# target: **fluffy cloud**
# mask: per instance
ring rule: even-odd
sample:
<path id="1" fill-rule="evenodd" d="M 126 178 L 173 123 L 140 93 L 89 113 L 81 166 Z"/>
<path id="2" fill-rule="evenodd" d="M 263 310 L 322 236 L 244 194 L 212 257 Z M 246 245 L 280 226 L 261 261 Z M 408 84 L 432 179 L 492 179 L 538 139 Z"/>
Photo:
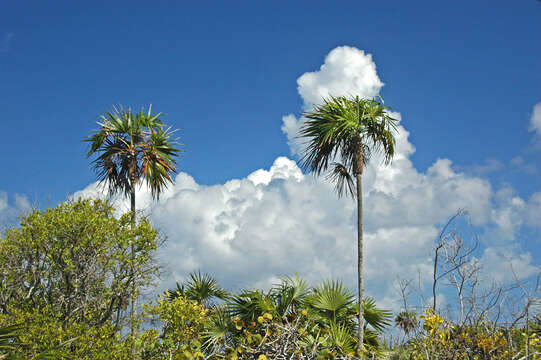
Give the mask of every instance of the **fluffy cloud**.
<path id="1" fill-rule="evenodd" d="M 230 289 L 245 286 L 269 286 L 281 275 L 290 275 L 296 272 L 314 282 L 322 279 L 339 278 L 354 287 L 356 271 L 356 207 L 352 199 L 336 197 L 331 184 L 310 175 L 304 175 L 294 161 L 280 156 L 269 169 L 258 169 L 247 177 L 212 186 L 199 185 L 189 174 L 182 173 L 177 176 L 173 185 L 164 192 L 159 202 L 153 202 L 147 189 L 139 189 L 137 195 L 138 207 L 145 209 L 153 221 L 169 238 L 160 256 L 170 273 L 164 278 L 163 286 L 170 286 L 189 272 L 198 269 L 211 273 Z M 364 173 L 365 268 L 367 292 L 389 307 L 397 307 L 396 277 L 414 278 L 420 270 L 428 279 L 431 269 L 431 247 L 441 225 L 460 208 L 468 208 L 474 225 L 505 234 L 510 240 L 489 237 L 484 242 L 484 257 L 489 267 L 501 265 L 501 254 L 505 253 L 525 277 L 530 273 L 532 258 L 518 247 L 511 244 L 514 234 L 522 224 L 531 225 L 539 221 L 535 214 L 541 206 L 541 192 L 526 201 L 507 190 L 494 191 L 488 181 L 456 170 L 449 159 L 439 159 L 424 173 L 416 170 L 410 159 L 416 148 L 408 141 L 409 133 L 401 122 L 397 136 L 397 154 L 391 166 L 384 166 L 376 156 Z M 339 47 L 329 53 L 319 71 L 304 74 L 298 80 L 298 90 L 303 99 L 305 110 L 328 94 L 371 96 L 377 94 L 383 85 L 376 72 L 376 67 L 370 55 L 352 47 Z M 296 137 L 303 120 L 289 114 L 283 117 L 282 129 L 288 140 L 292 154 L 299 154 L 303 147 Z M 103 196 L 103 190 L 92 184 L 74 196 Z M 128 209 L 126 200 L 117 199 L 121 209 Z M 392 113 L 397 119 L 401 119 L 400 113 Z"/>
<path id="2" fill-rule="evenodd" d="M 363 51 L 352 47 L 344 46 L 333 49 L 326 57 L 324 63 L 317 72 L 308 72 L 302 75 L 297 81 L 299 93 L 304 100 L 305 108 L 308 108 L 315 104 L 321 103 L 322 98 L 326 98 L 330 95 L 337 96 L 343 96 L 358 95 L 362 97 L 372 97 L 378 94 L 383 85 L 376 72 L 376 66 L 372 59 L 371 55 L 367 54 Z"/>
<path id="3" fill-rule="evenodd" d="M 534 106 L 532 114 L 530 120 L 530 130 L 536 132 L 538 136 L 541 136 L 541 102 Z"/>

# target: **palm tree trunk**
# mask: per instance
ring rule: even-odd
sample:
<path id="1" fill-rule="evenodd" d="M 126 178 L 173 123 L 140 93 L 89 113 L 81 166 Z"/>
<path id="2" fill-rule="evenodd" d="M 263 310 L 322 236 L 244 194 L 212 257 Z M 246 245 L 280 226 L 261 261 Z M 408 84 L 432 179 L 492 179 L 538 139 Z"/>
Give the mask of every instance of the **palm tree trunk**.
<path id="1" fill-rule="evenodd" d="M 360 359 L 363 359 L 364 329 L 365 322 L 363 308 L 364 289 L 363 272 L 363 223 L 362 216 L 363 218 L 362 189 L 362 178 L 364 154 L 361 146 L 359 146 L 356 156 L 356 181 L 357 189 L 358 231 L 357 237 L 358 243 L 358 303 L 359 307 L 358 320 L 358 348 L 360 352 Z"/>
<path id="2" fill-rule="evenodd" d="M 364 323 L 365 323 L 362 304 L 364 296 L 363 265 L 363 224 L 362 217 L 363 213 L 362 202 L 362 173 L 357 173 L 356 177 L 357 185 L 357 189 L 358 231 L 357 237 L 358 243 L 358 301 L 359 307 L 358 322 L 359 326 L 358 333 L 358 348 L 361 352 L 360 358 L 362 359 L 363 357 L 362 353 L 364 337 Z"/>
<path id="3" fill-rule="evenodd" d="M 136 348 L 135 343 L 137 330 L 136 317 L 137 296 L 136 293 L 135 258 L 135 237 L 131 244 L 131 276 L 132 280 L 131 285 L 131 301 L 130 316 L 131 338 L 131 356 L 133 360 L 137 359 L 136 358 Z M 132 230 L 134 229 L 136 224 L 135 191 L 135 182 L 132 178 L 131 185 L 131 212 L 132 216 L 131 221 L 131 226 Z"/>

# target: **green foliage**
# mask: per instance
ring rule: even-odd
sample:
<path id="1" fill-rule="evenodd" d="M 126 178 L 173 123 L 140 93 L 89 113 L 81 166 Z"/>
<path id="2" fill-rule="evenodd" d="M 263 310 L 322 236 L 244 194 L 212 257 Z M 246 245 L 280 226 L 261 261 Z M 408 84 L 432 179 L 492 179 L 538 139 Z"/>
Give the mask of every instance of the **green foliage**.
<path id="1" fill-rule="evenodd" d="M 157 231 L 144 219 L 134 225 L 130 214 L 116 218 L 112 207 L 105 201 L 79 200 L 59 204 L 56 208 L 33 212 L 22 218 L 19 227 L 8 229 L 0 240 L 0 359 L 10 360 L 25 359 L 130 359 L 134 343 L 143 360 L 162 359 L 271 359 L 280 357 L 310 359 L 345 359 L 359 356 L 356 333 L 359 308 L 351 291 L 338 281 L 327 281 L 312 288 L 300 277 L 287 277 L 267 291 L 244 289 L 230 295 L 208 274 L 192 273 L 186 281 L 144 307 L 143 319 L 152 325 L 139 333 L 133 343 L 131 337 L 123 338 L 122 330 L 127 321 L 126 309 L 130 296 L 131 274 L 135 274 L 138 289 L 147 285 L 159 273 L 153 258 L 160 241 Z M 364 355 L 373 358 L 414 359 L 494 359 L 525 358 L 527 343 L 530 359 L 539 359 L 541 352 L 540 317 L 535 317 L 529 323 L 528 334 L 524 325 L 505 328 L 484 320 L 472 325 L 458 325 L 431 311 L 418 317 L 414 312 L 399 312 L 394 323 L 409 334 L 408 341 L 387 352 L 381 342 L 381 336 L 391 320 L 391 312 L 378 308 L 373 299 L 364 298 L 361 310 L 367 325 L 364 331 Z M 132 260 L 131 251 L 132 243 L 136 254 Z"/>
<path id="2" fill-rule="evenodd" d="M 353 303 L 355 298 L 353 294 L 338 281 L 327 281 L 313 289 L 312 294 L 308 297 L 307 304 L 321 317 L 334 322 L 341 320 L 347 320 L 348 313 L 352 310 L 350 305 Z"/>
<path id="3" fill-rule="evenodd" d="M 202 275 L 199 270 L 198 272 L 193 272 L 189 274 L 189 279 L 185 282 L 181 284 L 177 283 L 175 289 L 167 290 L 169 299 L 172 300 L 179 296 L 183 296 L 190 300 L 194 300 L 208 307 L 211 305 L 214 298 L 224 300 L 229 296 L 228 292 L 220 287 L 215 279 L 208 274 Z"/>
<path id="4" fill-rule="evenodd" d="M 123 312 L 129 295 L 130 269 L 132 262 L 130 255 L 130 244 L 135 237 L 136 256 L 133 264 L 137 270 L 135 276 L 138 287 L 147 285 L 157 274 L 158 269 L 154 262 L 154 255 L 160 240 L 157 232 L 145 219 L 132 229 L 129 216 L 115 217 L 111 206 L 106 201 L 78 200 L 59 204 L 56 208 L 43 211 L 36 210 L 21 219 L 20 227 L 8 230 L 0 243 L 0 313 L 9 313 L 10 309 L 31 309 L 49 306 L 61 321 L 84 321 L 90 325 L 100 325 L 114 318 L 115 324 L 122 326 Z"/>
<path id="5" fill-rule="evenodd" d="M 263 354 L 269 359 L 281 356 L 289 357 L 297 355 L 307 359 L 345 357 L 351 357 L 357 355 L 356 319 L 357 307 L 350 291 L 337 281 L 326 282 L 315 288 L 309 287 L 306 282 L 298 277 L 287 278 L 267 292 L 259 290 L 243 290 L 227 299 L 222 307 L 213 309 L 210 313 L 203 337 L 203 348 L 207 356 L 214 357 L 224 356 L 234 359 L 253 359 Z M 378 309 L 373 301 L 369 300 L 362 306 L 371 327 L 367 331 L 365 347 L 368 354 L 382 354 L 382 350 L 378 337 L 383 327 L 389 323 L 390 313 L 384 310 Z"/>
<path id="6" fill-rule="evenodd" d="M 141 343 L 143 350 L 143 359 L 196 359 L 203 358 L 203 354 L 201 351 L 201 335 L 207 320 L 207 316 L 208 310 L 196 301 L 187 299 L 180 295 L 171 300 L 166 297 L 161 297 L 156 304 L 147 304 L 143 305 L 145 318 L 153 323 L 161 323 L 161 331 L 153 330 L 147 330 L 141 336 Z"/>
<path id="7" fill-rule="evenodd" d="M 541 314 L 538 314 L 530 323 L 530 329 L 531 333 L 538 335 L 540 338 L 541 336 Z"/>
<path id="8" fill-rule="evenodd" d="M 17 324 L 13 325 L 5 325 L 0 327 L 0 360 L 5 358 L 19 347 L 20 343 L 18 338 L 23 328 L 22 324 Z"/>
<path id="9" fill-rule="evenodd" d="M 416 329 L 418 325 L 416 313 L 409 311 L 401 311 L 395 318 L 395 324 L 408 335 L 409 334 Z"/>
<path id="10" fill-rule="evenodd" d="M 103 122 L 98 122 L 99 128 L 93 135 L 86 139 L 90 146 L 87 156 L 98 155 L 93 164 L 99 180 L 107 185 L 111 194 L 121 192 L 128 196 L 132 193 L 140 179 L 144 179 L 150 188 L 154 197 L 158 198 L 163 189 L 172 181 L 171 175 L 176 172 L 175 166 L 176 162 L 175 158 L 181 150 L 175 147 L 176 142 L 171 139 L 173 132 L 163 124 L 160 118 L 161 113 L 152 115 L 150 105 L 147 113 L 143 109 L 137 113 L 122 108 L 114 110 L 101 117 Z"/>
<path id="11" fill-rule="evenodd" d="M 307 298 L 312 290 L 309 286 L 307 282 L 296 274 L 295 278 L 287 276 L 283 278 L 280 284 L 276 285 L 272 293 L 275 294 L 276 310 L 278 314 L 283 317 L 284 316 L 297 313 L 301 310 L 305 303 Z"/>
<path id="12" fill-rule="evenodd" d="M 8 359 L 94 359 L 98 358 L 117 359 L 126 359 L 125 355 L 126 351 L 120 336 L 110 321 L 98 326 L 92 326 L 88 324 L 92 321 L 84 322 L 78 322 L 71 319 L 65 322 L 59 318 L 51 306 L 46 306 L 38 309 L 28 310 L 13 309 L 10 315 L 0 315 L 0 324 L 16 321 L 23 324 L 18 332 L 16 346 L 12 345 L 8 352 Z"/>
<path id="13" fill-rule="evenodd" d="M 98 200 L 77 200 L 59 204 L 56 208 L 43 211 L 36 210 L 21 219 L 20 226 L 8 230 L 0 241 L 0 325 L 24 324 L 25 328 L 17 339 L 23 344 L 22 353 L 27 357 L 35 357 L 39 353 L 61 355 L 64 349 L 61 345 L 71 341 L 68 353 L 78 353 L 78 359 L 86 359 L 85 354 L 115 354 L 118 349 L 124 346 L 119 333 L 127 321 L 126 308 L 129 299 L 131 283 L 134 279 L 138 289 L 148 286 L 155 278 L 159 270 L 155 262 L 154 257 L 161 240 L 156 230 L 143 218 L 134 228 L 129 214 L 116 218 L 112 207 L 106 202 Z M 135 250 L 135 257 L 130 256 L 132 243 Z"/>
<path id="14" fill-rule="evenodd" d="M 299 137 L 308 139 L 307 148 L 301 161 L 304 168 L 319 175 L 331 168 L 328 178 L 336 185 L 337 194 L 342 195 L 345 191 L 354 196 L 353 176 L 362 173 L 362 168 L 369 160 L 372 152 L 382 152 L 386 164 L 394 157 L 395 145 L 395 139 L 393 133 L 396 129 L 397 120 L 393 119 L 388 112 L 389 108 L 377 99 L 367 99 L 356 97 L 331 97 L 324 100 L 322 105 L 316 105 L 313 110 L 303 114 L 307 120 L 301 129 Z"/>
<path id="15" fill-rule="evenodd" d="M 476 325 L 456 325 L 430 309 L 425 314 L 420 316 L 422 327 L 417 330 L 407 343 L 395 347 L 391 359 L 411 359 L 415 360 L 434 359 L 451 360 L 460 359 L 497 360 L 525 358 L 526 352 L 526 333 L 524 328 L 515 327 L 509 328 L 498 326 L 489 322 L 483 322 Z M 530 359 L 541 359 L 541 340 L 536 333 L 531 333 L 529 337 L 530 353 Z M 408 313 L 407 320 L 413 318 L 412 314 Z M 399 315 L 403 319 L 407 317 L 403 314 Z"/>

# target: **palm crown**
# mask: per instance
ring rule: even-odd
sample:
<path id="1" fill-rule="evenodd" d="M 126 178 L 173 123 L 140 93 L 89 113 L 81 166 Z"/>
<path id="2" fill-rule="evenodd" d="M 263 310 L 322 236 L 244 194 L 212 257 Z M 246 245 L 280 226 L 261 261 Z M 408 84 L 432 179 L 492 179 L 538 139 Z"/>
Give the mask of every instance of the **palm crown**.
<path id="1" fill-rule="evenodd" d="M 369 160 L 372 152 L 382 152 L 385 163 L 389 163 L 395 153 L 395 139 L 393 135 L 397 121 L 388 114 L 389 107 L 383 106 L 381 99 L 367 99 L 356 97 L 331 97 L 323 100 L 323 104 L 314 106 L 314 110 L 303 114 L 307 120 L 302 127 L 299 137 L 309 139 L 305 153 L 301 160 L 304 168 L 319 175 L 331 166 L 331 172 L 327 175 L 335 184 L 339 197 L 346 189 L 352 196 L 356 195 L 354 189 L 353 175 L 362 174 L 363 167 Z"/>
<path id="2" fill-rule="evenodd" d="M 101 127 L 92 135 L 85 140 L 91 143 L 87 156 L 89 157 L 95 153 L 99 154 L 93 163 L 99 181 L 108 185 L 109 193 L 123 192 L 127 197 L 134 190 L 140 179 L 145 179 L 150 188 L 154 198 L 158 198 L 168 182 L 172 182 L 171 175 L 176 172 L 176 162 L 174 158 L 181 150 L 174 147 L 177 143 L 171 140 L 173 132 L 166 128 L 160 119 L 161 113 L 152 115 L 150 106 L 147 113 L 143 110 L 135 114 L 130 110 L 116 109 L 101 116 L 102 121 L 97 124 Z"/>

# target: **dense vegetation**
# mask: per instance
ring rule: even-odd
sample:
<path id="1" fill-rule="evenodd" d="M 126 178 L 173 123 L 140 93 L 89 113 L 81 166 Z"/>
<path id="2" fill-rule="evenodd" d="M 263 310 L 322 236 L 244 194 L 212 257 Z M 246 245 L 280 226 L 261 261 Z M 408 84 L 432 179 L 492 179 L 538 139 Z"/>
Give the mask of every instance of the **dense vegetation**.
<path id="1" fill-rule="evenodd" d="M 59 204 L 56 208 L 43 211 L 36 210 L 22 218 L 19 226 L 6 230 L 0 241 L 0 352 L 5 359 L 131 359 L 134 346 L 140 359 L 343 359 L 359 356 L 356 337 L 358 306 L 353 293 L 337 281 L 327 281 L 313 287 L 297 276 L 285 278 L 269 290 L 244 289 L 231 293 L 221 288 L 211 276 L 193 273 L 182 283 L 142 305 L 136 321 L 146 324 L 137 332 L 134 345 L 129 335 L 130 321 L 129 303 L 133 279 L 139 293 L 147 291 L 160 273 L 154 256 L 162 240 L 158 232 L 142 217 L 133 228 L 130 213 L 116 218 L 111 204 L 97 200 L 78 200 Z M 419 314 L 409 309 L 397 315 L 393 324 L 391 312 L 378 307 L 372 299 L 365 297 L 362 308 L 366 325 L 364 332 L 364 354 L 366 358 L 418 359 L 524 359 L 527 351 L 531 359 L 537 359 L 541 351 L 541 318 L 533 316 L 525 323 L 525 314 L 512 325 L 495 322 L 487 308 L 482 316 L 475 317 L 473 311 L 460 322 L 454 321 L 429 307 Z M 135 239 L 135 278 L 131 278 L 132 272 L 131 239 Z"/>

